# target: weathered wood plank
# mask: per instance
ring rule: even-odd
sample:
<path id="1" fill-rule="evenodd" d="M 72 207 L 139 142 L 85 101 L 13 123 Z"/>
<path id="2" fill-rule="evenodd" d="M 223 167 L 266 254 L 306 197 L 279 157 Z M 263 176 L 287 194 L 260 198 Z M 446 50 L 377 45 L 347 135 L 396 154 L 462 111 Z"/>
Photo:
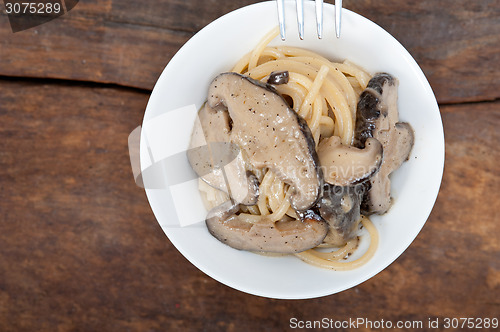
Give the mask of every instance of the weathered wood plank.
<path id="1" fill-rule="evenodd" d="M 163 31 L 159 29 L 143 26 L 116 23 L 103 20 L 96 21 L 92 19 L 80 18 L 71 18 L 64 16 L 58 19 L 33 29 L 15 33 L 7 32 L 6 22 L 0 22 L 0 75 L 50 78 L 111 83 L 147 89 L 151 89 L 167 62 L 191 35 L 183 32 Z"/>
<path id="2" fill-rule="evenodd" d="M 151 89 L 164 66 L 189 37 L 211 21 L 236 8 L 259 1 L 243 0 L 198 1 L 164 0 L 147 6 L 140 2 L 127 0 L 111 1 L 93 1 L 81 2 L 68 14 L 56 20 L 33 29 L 14 34 L 10 31 L 5 13 L 0 15 L 0 75 L 54 78 L 112 83 L 145 89 Z M 394 35 L 410 52 L 422 67 L 441 103 L 454 103 L 466 101 L 491 100 L 500 98 L 500 2 L 492 0 L 469 1 L 461 0 L 402 2 L 397 0 L 379 1 L 360 0 L 352 1 L 346 0 L 344 6 L 374 21 Z"/>
<path id="3" fill-rule="evenodd" d="M 442 107 L 446 139 L 446 163 L 443 183 L 437 203 L 426 226 L 404 255 L 379 275 L 357 287 L 333 296 L 307 301 L 279 301 L 250 296 L 224 286 L 201 273 L 182 257 L 163 234 L 150 209 L 143 191 L 134 184 L 129 166 L 127 146 L 127 136 L 141 121 L 148 95 L 121 89 L 55 84 L 49 85 L 0 80 L 0 222 L 0 331 L 103 331 L 186 330 L 239 331 L 244 327 L 250 330 L 286 330 L 292 317 L 302 320 L 365 318 L 372 320 L 426 320 L 430 317 L 490 317 L 498 314 L 498 293 L 500 289 L 500 258 L 498 212 L 500 208 L 497 193 L 500 182 L 499 150 L 500 102 Z"/>
<path id="4" fill-rule="evenodd" d="M 111 83 L 151 90 L 164 67 L 179 48 L 197 31 L 215 19 L 230 11 L 255 1 L 219 1 L 215 6 L 213 1 L 194 2 L 178 1 L 159 1 L 153 6 L 144 6 L 143 2 L 95 1 L 80 2 L 73 10 L 63 17 L 41 26 L 14 34 L 10 31 L 7 18 L 2 10 L 0 17 L 0 75 L 12 76 L 54 78 Z"/>

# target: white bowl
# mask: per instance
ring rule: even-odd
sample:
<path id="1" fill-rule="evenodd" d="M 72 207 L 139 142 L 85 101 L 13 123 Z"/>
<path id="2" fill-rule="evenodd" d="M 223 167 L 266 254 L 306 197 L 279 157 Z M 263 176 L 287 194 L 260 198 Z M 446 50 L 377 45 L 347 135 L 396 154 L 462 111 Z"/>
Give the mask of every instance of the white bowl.
<path id="1" fill-rule="evenodd" d="M 439 190 L 444 164 L 444 135 L 438 106 L 431 88 L 422 71 L 404 47 L 388 33 L 371 21 L 348 10 L 343 10 L 341 39 L 335 38 L 333 5 L 325 4 L 324 37 L 320 40 L 316 37 L 314 7 L 312 2 L 305 2 L 306 31 L 304 40 L 299 40 L 296 25 L 294 3 L 286 2 L 287 39 L 284 43 L 278 38 L 271 43 L 302 47 L 319 53 L 333 60 L 348 59 L 372 73 L 387 72 L 399 78 L 399 100 L 400 120 L 412 123 L 416 139 L 410 160 L 392 175 L 392 192 L 395 202 L 387 215 L 371 217 L 380 234 L 380 243 L 375 255 L 367 264 L 355 270 L 343 272 L 323 269 L 309 265 L 294 257 L 268 257 L 233 249 L 221 243 L 209 234 L 204 223 L 205 212 L 196 185 L 196 177 L 190 168 L 185 155 L 196 111 L 205 100 L 209 83 L 219 73 L 230 70 L 237 60 L 253 49 L 263 36 L 277 25 L 276 3 L 271 1 L 254 4 L 234 11 L 214 21 L 199 32 L 184 45 L 166 66 L 153 91 L 145 113 L 143 127 L 156 132 L 141 140 L 141 169 L 146 169 L 151 163 L 161 165 L 155 172 L 145 173 L 146 193 L 152 209 L 159 223 L 173 245 L 193 264 L 206 274 L 226 285 L 247 293 L 271 298 L 290 299 L 312 298 L 333 294 L 357 285 L 374 276 L 398 258 L 415 238 L 428 218 Z"/>

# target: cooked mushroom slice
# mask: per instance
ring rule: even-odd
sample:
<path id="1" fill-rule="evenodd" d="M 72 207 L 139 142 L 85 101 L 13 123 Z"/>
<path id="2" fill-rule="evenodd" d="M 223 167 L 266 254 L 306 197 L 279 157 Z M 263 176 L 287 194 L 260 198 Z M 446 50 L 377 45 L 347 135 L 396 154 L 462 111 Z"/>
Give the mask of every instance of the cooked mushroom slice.
<path id="1" fill-rule="evenodd" d="M 317 205 L 321 217 L 329 223 L 329 230 L 327 235 L 324 240 L 325 243 L 331 244 L 336 246 L 340 246 L 344 244 L 353 237 L 361 219 L 360 212 L 360 207 L 364 189 L 362 185 L 348 186 L 336 186 L 325 184 L 322 197 Z"/>
<path id="2" fill-rule="evenodd" d="M 195 123 L 187 156 L 194 171 L 207 183 L 213 187 L 228 193 L 235 200 L 244 205 L 252 205 L 257 203 L 258 197 L 258 182 L 245 159 L 243 153 L 236 144 L 230 142 L 230 134 L 231 130 L 229 117 L 227 112 L 220 112 L 212 109 L 206 105 L 198 112 L 198 117 Z"/>
<path id="3" fill-rule="evenodd" d="M 248 157 L 249 163 L 258 168 L 267 167 L 275 173 L 279 179 L 289 184 L 293 189 L 290 201 L 293 208 L 300 211 L 306 210 L 315 204 L 320 194 L 322 177 L 315 149 L 315 144 L 309 128 L 304 120 L 289 108 L 285 100 L 271 86 L 236 73 L 223 73 L 214 79 L 209 89 L 207 105 L 225 112 L 226 108 L 232 121 L 232 129 L 230 135 L 230 141 L 238 145 Z"/>
<path id="4" fill-rule="evenodd" d="M 235 213 L 239 210 L 238 206 L 231 202 L 227 202 L 210 211 L 207 217 L 206 222 L 209 232 L 220 241 L 236 249 L 254 251 L 281 253 L 297 253 L 317 246 L 322 243 L 328 231 L 328 226 L 326 222 L 314 219 L 294 220 L 284 220 L 274 222 L 264 215 L 258 222 L 252 223 L 242 220 L 242 216 Z"/>
<path id="5" fill-rule="evenodd" d="M 271 72 L 267 81 L 268 84 L 279 85 L 283 84 L 287 84 L 289 81 L 289 72 L 287 71 L 278 71 L 274 72 Z"/>
<path id="6" fill-rule="evenodd" d="M 361 94 L 357 109 L 356 127 L 354 144 L 358 147 L 363 148 L 369 137 L 373 137 L 382 143 L 384 156 L 379 172 L 370 179 L 366 186 L 366 193 L 361 207 L 363 212 L 367 214 L 384 214 L 390 207 L 391 203 L 389 175 L 400 166 L 409 156 L 414 140 L 414 132 L 409 124 L 398 122 L 397 95 L 398 83 L 397 79 L 386 73 L 381 73 L 374 76 L 370 81 L 365 91 Z"/>
<path id="7" fill-rule="evenodd" d="M 383 151 L 381 143 L 373 138 L 367 138 L 364 149 L 360 149 L 352 146 L 343 145 L 339 136 L 333 136 L 320 142 L 318 146 L 318 155 L 322 168 L 325 181 L 330 184 L 338 186 L 347 186 L 360 183 L 367 179 L 379 170 L 382 161 Z"/>
<path id="8" fill-rule="evenodd" d="M 413 129 L 409 123 L 405 122 L 398 122 L 395 126 L 396 132 L 395 136 L 397 141 L 397 146 L 402 150 L 397 153 L 401 156 L 398 159 L 399 165 L 408 160 L 410 154 L 414 143 L 414 133 Z"/>

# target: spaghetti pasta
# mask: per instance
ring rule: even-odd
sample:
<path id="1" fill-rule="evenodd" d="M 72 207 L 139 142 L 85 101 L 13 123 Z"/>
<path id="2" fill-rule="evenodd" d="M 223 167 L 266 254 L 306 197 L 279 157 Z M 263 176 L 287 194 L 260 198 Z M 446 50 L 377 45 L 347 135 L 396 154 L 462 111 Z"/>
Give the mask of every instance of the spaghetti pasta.
<path id="1" fill-rule="evenodd" d="M 252 52 L 245 56 L 233 67 L 232 71 L 265 82 L 274 71 L 289 71 L 289 83 L 275 86 L 276 90 L 288 101 L 292 109 L 306 121 L 311 131 L 316 148 L 321 141 L 334 135 L 340 137 L 342 144 L 351 145 L 353 141 L 357 102 L 360 94 L 366 87 L 371 76 L 360 68 L 349 62 L 332 62 L 316 53 L 298 48 L 284 46 L 272 47 L 268 45 L 279 33 L 277 28 L 265 36 Z M 256 205 L 240 206 L 238 217 L 250 224 L 257 222 L 264 216 L 273 222 L 286 219 L 291 220 L 299 218 L 289 201 L 292 189 L 289 184 L 284 183 L 273 171 L 266 168 L 260 169 L 252 169 L 259 182 L 259 196 Z M 359 238 L 351 239 L 340 249 L 328 253 L 318 249 L 311 249 L 295 254 L 299 258 L 308 263 L 325 268 L 340 270 L 354 269 L 362 265 L 372 257 L 378 244 L 378 233 L 372 222 L 366 217 L 362 217 L 361 223 L 368 232 L 370 239 L 369 249 L 361 258 L 348 262 L 344 260 L 358 247 Z M 227 194 L 207 184 L 200 179 L 199 188 L 209 210 L 231 199 Z M 324 243 L 320 247 L 331 247 L 330 243 Z"/>

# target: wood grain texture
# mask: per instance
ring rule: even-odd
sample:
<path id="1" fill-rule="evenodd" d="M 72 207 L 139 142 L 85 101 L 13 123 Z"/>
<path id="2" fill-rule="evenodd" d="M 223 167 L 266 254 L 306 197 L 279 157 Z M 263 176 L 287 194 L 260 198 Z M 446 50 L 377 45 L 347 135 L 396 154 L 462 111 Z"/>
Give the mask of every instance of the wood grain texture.
<path id="1" fill-rule="evenodd" d="M 300 301 L 271 300 L 242 293 L 220 284 L 199 271 L 177 252 L 160 229 L 149 207 L 143 190 L 135 186 L 129 166 L 127 146 L 127 136 L 141 121 L 148 94 L 123 89 L 86 86 L 75 84 L 47 84 L 0 80 L 0 226 L 0 331 L 265 331 L 288 330 L 290 317 L 305 320 L 328 318 L 339 320 L 362 317 L 372 320 L 423 320 L 448 317 L 491 317 L 499 314 L 500 270 L 499 220 L 500 154 L 497 144 L 500 140 L 500 102 L 453 105 L 441 107 L 446 137 L 446 163 L 442 187 L 435 207 L 427 223 L 413 244 L 395 263 L 372 279 L 350 290 L 324 298 Z"/>
<path id="2" fill-rule="evenodd" d="M 0 75 L 60 79 L 109 83 L 151 90 L 164 67 L 181 46 L 197 31 L 215 19 L 241 6 L 249 4 L 256 1 L 159 1 L 152 5 L 145 6 L 142 2 L 126 1 L 94 1 L 80 2 L 72 11 L 58 19 L 35 28 L 13 34 L 10 30 L 7 18 L 2 9 L 0 16 Z"/>
<path id="3" fill-rule="evenodd" d="M 0 75 L 43 78 L 49 78 L 106 83 L 112 83 L 140 88 L 151 89 L 167 62 L 191 35 L 185 32 L 167 31 L 147 26 L 115 23 L 101 18 L 72 18 L 70 14 L 36 28 L 12 34 L 8 30 L 7 21 L 0 21 L 0 34 L 3 45 L 0 46 Z"/>
<path id="4" fill-rule="evenodd" d="M 232 10 L 259 1 L 241 0 L 196 1 L 164 0 L 146 6 L 140 2 L 128 0 L 92 0 L 79 3 L 72 11 L 60 18 L 42 26 L 14 34 L 10 31 L 5 13 L 0 15 L 0 75 L 51 78 L 111 83 L 150 90 L 164 67 L 179 48 L 196 32 L 215 19 Z M 396 0 L 381 1 L 361 0 L 345 0 L 344 6 L 376 22 L 397 38 L 409 51 L 421 66 L 434 89 L 440 103 L 456 103 L 466 101 L 493 100 L 500 97 L 500 4 L 497 0 L 481 0 L 475 1 L 459 0 L 404 2 Z"/>
<path id="5" fill-rule="evenodd" d="M 304 301 L 272 300 L 245 294 L 218 283 L 195 268 L 172 246 L 155 220 L 142 189 L 135 186 L 128 161 L 127 135 L 140 124 L 150 91 L 166 63 L 191 36 L 213 20 L 234 9 L 259 1 L 243 0 L 163 0 L 150 4 L 125 0 L 82 0 L 68 15 L 36 28 L 13 34 L 0 4 L 0 77 L 0 132 L 0 331 L 288 331 L 291 317 L 303 320 L 365 318 L 371 320 L 423 320 L 450 317 L 497 317 L 500 310 L 500 224 L 498 191 L 500 187 L 500 129 L 500 2 L 493 0 L 398 1 L 344 0 L 344 6 L 378 23 L 397 38 L 421 65 L 441 103 L 462 103 L 466 101 L 496 101 L 441 106 L 446 142 L 446 160 L 442 186 L 434 210 L 419 236 L 399 259 L 377 276 L 356 287 L 336 295 Z"/>

